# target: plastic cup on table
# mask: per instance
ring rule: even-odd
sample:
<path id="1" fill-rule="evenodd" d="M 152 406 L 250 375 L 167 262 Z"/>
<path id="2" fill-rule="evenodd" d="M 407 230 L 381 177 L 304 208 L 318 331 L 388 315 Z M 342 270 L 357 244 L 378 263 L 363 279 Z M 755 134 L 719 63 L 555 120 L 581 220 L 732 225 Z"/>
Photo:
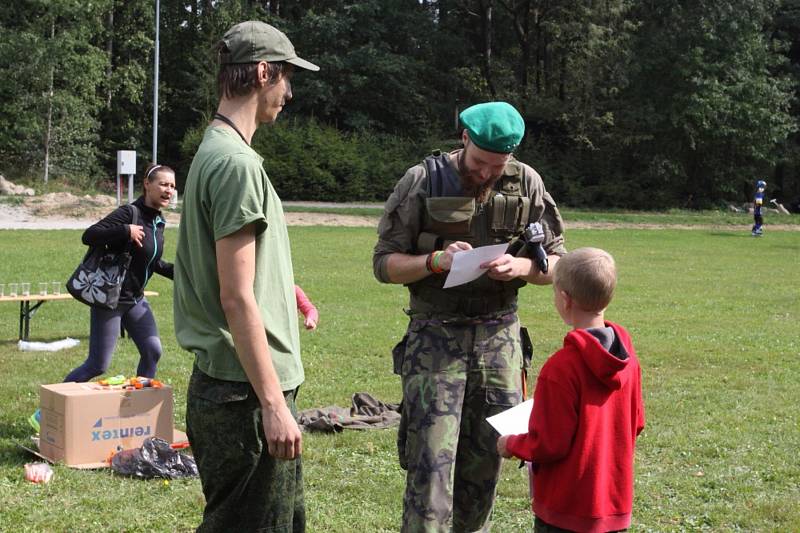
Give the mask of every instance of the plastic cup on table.
<path id="1" fill-rule="evenodd" d="M 28 282 L 22 282 L 21 285 L 21 291 L 23 296 L 30 296 L 30 283 Z"/>
<path id="2" fill-rule="evenodd" d="M 61 282 L 56 281 L 52 281 L 54 282 L 51 282 L 51 294 L 55 295 L 59 295 L 60 294 L 61 286 Z"/>
<path id="3" fill-rule="evenodd" d="M 15 297 L 17 296 L 18 288 L 18 284 L 16 283 L 9 283 L 9 296 L 11 297 Z"/>
<path id="4" fill-rule="evenodd" d="M 39 285 L 39 294 L 45 296 L 43 295 L 47 295 L 48 291 L 48 283 L 46 282 L 40 282 Z"/>
<path id="5" fill-rule="evenodd" d="M 0 284 L 0 297 L 4 297 L 5 295 L 5 284 L 1 283 Z"/>

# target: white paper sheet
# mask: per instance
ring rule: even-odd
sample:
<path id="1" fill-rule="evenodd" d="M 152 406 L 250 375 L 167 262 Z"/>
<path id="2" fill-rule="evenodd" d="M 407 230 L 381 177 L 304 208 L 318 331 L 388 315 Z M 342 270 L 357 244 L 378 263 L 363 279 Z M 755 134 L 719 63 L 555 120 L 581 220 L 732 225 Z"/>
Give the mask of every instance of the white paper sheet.
<path id="1" fill-rule="evenodd" d="M 528 433 L 528 428 L 529 420 L 533 405 L 533 399 L 529 399 L 522 403 L 498 414 L 485 419 L 490 423 L 501 436 L 506 435 L 514 435 Z"/>
<path id="2" fill-rule="evenodd" d="M 478 267 L 482 264 L 496 259 L 504 254 L 509 244 L 505 244 L 491 245 L 458 252 L 453 255 L 453 262 L 443 287 L 446 288 L 457 286 L 471 281 L 478 278 L 487 271 Z"/>

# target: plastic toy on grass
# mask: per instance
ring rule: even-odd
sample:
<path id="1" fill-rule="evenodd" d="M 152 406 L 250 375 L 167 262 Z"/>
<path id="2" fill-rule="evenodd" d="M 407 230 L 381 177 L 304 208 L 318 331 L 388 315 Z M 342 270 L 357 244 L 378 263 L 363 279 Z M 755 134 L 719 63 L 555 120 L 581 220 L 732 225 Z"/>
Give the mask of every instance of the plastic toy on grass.
<path id="1" fill-rule="evenodd" d="M 124 375 L 118 375 L 108 378 L 99 380 L 98 383 L 103 386 L 112 386 L 121 385 L 124 383 L 125 379 Z"/>
<path id="2" fill-rule="evenodd" d="M 54 472 L 48 463 L 38 462 L 36 463 L 28 463 L 24 465 L 25 475 L 25 479 L 34 483 L 48 483 L 52 478 Z"/>
<path id="3" fill-rule="evenodd" d="M 32 415 L 28 419 L 28 423 L 36 432 L 38 434 L 40 430 L 41 413 L 40 409 L 36 409 Z"/>
<path id="4" fill-rule="evenodd" d="M 107 379 L 102 379 L 96 382 L 101 386 L 116 389 L 134 390 L 146 388 L 163 388 L 163 383 L 160 381 L 153 378 L 137 377 L 126 378 L 122 375 L 118 375 Z"/>

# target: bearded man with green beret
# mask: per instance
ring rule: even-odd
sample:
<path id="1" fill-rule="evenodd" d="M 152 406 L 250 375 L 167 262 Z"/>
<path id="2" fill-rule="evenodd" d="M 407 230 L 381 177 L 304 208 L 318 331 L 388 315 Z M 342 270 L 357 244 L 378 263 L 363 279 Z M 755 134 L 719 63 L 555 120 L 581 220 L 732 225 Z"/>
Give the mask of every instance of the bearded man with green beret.
<path id="1" fill-rule="evenodd" d="M 515 108 L 506 102 L 487 102 L 469 107 L 460 114 L 463 148 L 447 153 L 435 153 L 405 173 L 386 202 L 373 255 L 374 274 L 380 282 L 403 284 L 409 288 L 409 325 L 405 337 L 393 350 L 394 372 L 401 376 L 403 393 L 401 425 L 398 434 L 399 463 L 407 472 L 402 532 L 488 531 L 501 461 L 495 447 L 497 435 L 485 419 L 517 404 L 522 400 L 523 369 L 529 362 L 526 334 L 517 317 L 517 291 L 527 283 L 544 285 L 552 283 L 552 267 L 565 252 L 561 215 L 537 171 L 512 156 L 524 136 L 524 121 Z M 456 253 L 481 246 L 515 242 L 530 223 L 540 223 L 544 236 L 543 245 L 550 267 L 540 268 L 529 256 L 530 247 L 517 247 L 482 266 L 487 272 L 473 282 L 445 289 L 443 285 Z"/>

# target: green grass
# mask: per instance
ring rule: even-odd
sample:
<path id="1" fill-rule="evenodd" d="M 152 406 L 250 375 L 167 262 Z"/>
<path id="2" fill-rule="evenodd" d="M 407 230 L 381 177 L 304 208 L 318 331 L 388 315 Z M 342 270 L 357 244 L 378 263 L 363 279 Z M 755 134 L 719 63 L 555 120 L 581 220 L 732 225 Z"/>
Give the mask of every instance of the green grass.
<path id="1" fill-rule="evenodd" d="M 360 216 L 371 216 L 378 217 L 382 215 L 383 211 L 383 207 L 354 207 L 347 204 L 341 204 L 341 207 L 333 206 L 326 206 L 322 207 L 310 206 L 284 205 L 284 212 L 319 213 Z"/>
<path id="2" fill-rule="evenodd" d="M 696 211 L 684 209 L 671 209 L 664 211 L 649 212 L 645 211 L 619 210 L 600 211 L 583 209 L 560 208 L 564 219 L 569 222 L 586 222 L 632 224 L 671 225 L 681 225 L 750 226 L 753 222 L 752 214 L 718 210 L 708 210 Z M 800 216 L 779 214 L 765 211 L 765 222 L 767 227 L 771 224 L 779 224 L 800 225 Z"/>
<path id="3" fill-rule="evenodd" d="M 753 221 L 751 214 L 717 210 L 694 211 L 683 209 L 675 209 L 653 212 L 625 210 L 601 211 L 563 207 L 559 208 L 566 223 L 603 223 L 637 225 L 685 225 L 694 226 L 703 225 L 726 226 L 751 226 Z M 347 204 L 341 204 L 341 207 L 325 206 L 285 206 L 285 211 L 292 212 L 333 213 L 337 214 L 379 217 L 384 210 L 380 207 L 353 207 Z M 768 212 L 765 215 L 766 229 L 771 224 L 791 225 L 800 226 L 800 215 L 785 215 Z"/>
<path id="4" fill-rule="evenodd" d="M 607 316 L 630 329 L 643 367 L 647 426 L 638 443 L 633 531 L 800 531 L 800 410 L 800 294 L 799 283 L 800 232 L 772 231 L 759 240 L 749 237 L 747 223 L 737 230 L 574 230 L 567 233 L 569 248 L 590 245 L 606 248 L 616 257 L 620 271 L 618 291 Z M 77 302 L 65 301 L 43 305 L 32 321 L 32 340 L 81 339 L 81 346 L 57 353 L 19 352 L 16 346 L 18 305 L 0 304 L 0 507 L 0 531 L 190 531 L 200 522 L 203 500 L 198 481 L 141 481 L 118 477 L 107 470 L 79 471 L 56 465 L 54 481 L 41 487 L 24 481 L 22 464 L 34 460 L 15 445 L 31 435 L 25 419 L 38 404 L 38 384 L 58 382 L 85 357 L 89 311 Z M 391 373 L 390 350 L 405 329 L 405 288 L 378 284 L 372 276 L 371 255 L 376 233 L 370 228 L 294 227 L 290 228 L 297 279 L 321 311 L 319 331 L 301 333 L 307 380 L 299 395 L 299 408 L 349 404 L 351 394 L 364 390 L 385 401 L 400 400 L 399 379 Z M 345 432 L 334 436 L 305 435 L 304 460 L 309 532 L 398 531 L 404 478 L 395 458 L 395 430 Z M 0 282 L 65 280 L 82 255 L 78 231 L 0 231 Z M 186 383 L 192 360 L 174 341 L 170 282 L 157 277 L 149 287 L 162 293 L 152 301 L 165 349 L 158 375 L 175 387 L 176 425 L 183 428 Z M 526 287 L 521 296 L 521 320 L 532 329 L 538 366 L 559 345 L 566 331 L 552 308 L 550 287 Z M 509 461 L 504 467 L 496 507 L 494 531 L 528 531 L 530 522 L 525 474 Z M 137 359 L 135 346 L 121 339 L 110 372 L 131 374 Z M 168 230 L 166 258 L 174 257 L 176 231 Z"/>
<path id="5" fill-rule="evenodd" d="M 708 210 L 696 211 L 684 209 L 671 209 L 664 211 L 609 210 L 603 211 L 572 208 L 561 206 L 560 210 L 567 224 L 574 223 L 674 226 L 708 226 L 749 227 L 753 224 L 752 214 L 718 210 Z M 383 207 L 362 207 L 344 203 L 337 206 L 284 205 L 284 211 L 289 212 L 334 214 L 355 216 L 380 217 L 383 212 Z M 766 228 L 768 232 L 770 224 L 800 226 L 800 216 L 779 214 L 767 211 L 765 215 Z M 0 204 L 19 205 L 25 204 L 22 196 L 0 196 Z M 63 188 L 40 192 L 55 192 L 62 189 L 68 192 L 76 192 L 71 189 Z M 180 212 L 182 206 L 180 202 L 177 207 L 169 208 L 175 212 Z"/>

